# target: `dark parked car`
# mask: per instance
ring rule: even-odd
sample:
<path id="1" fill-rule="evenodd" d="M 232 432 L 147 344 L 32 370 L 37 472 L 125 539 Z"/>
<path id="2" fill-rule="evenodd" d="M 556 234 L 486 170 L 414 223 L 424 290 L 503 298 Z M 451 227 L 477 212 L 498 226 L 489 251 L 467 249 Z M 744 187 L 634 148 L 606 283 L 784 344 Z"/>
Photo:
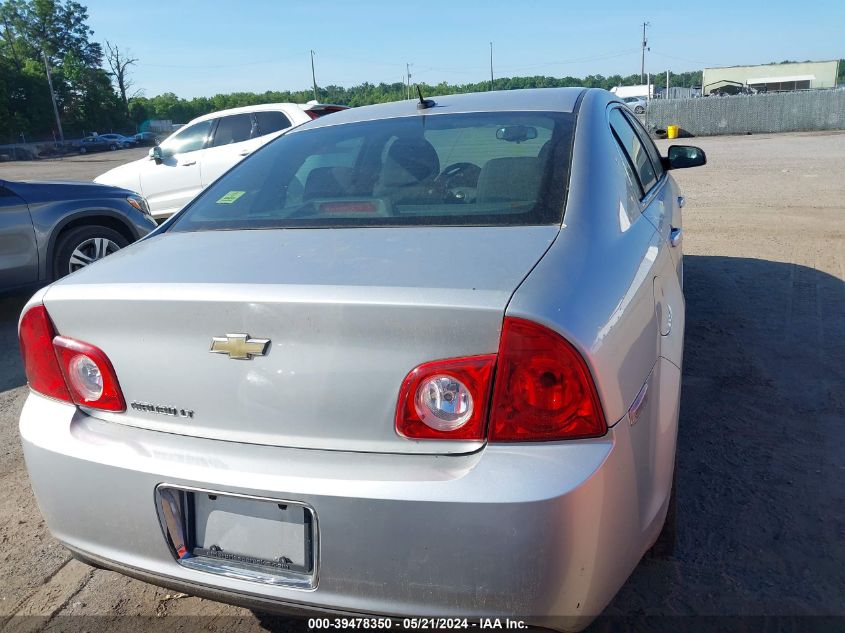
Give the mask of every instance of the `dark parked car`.
<path id="1" fill-rule="evenodd" d="M 80 140 L 78 150 L 81 155 L 89 152 L 108 151 L 112 151 L 116 150 L 120 147 L 120 143 L 118 141 L 100 137 L 98 136 L 89 136 Z"/>
<path id="2" fill-rule="evenodd" d="M 56 183 L 12 182 L 0 180 L 0 292 L 43 284 L 68 274 L 124 247 L 150 232 L 157 226 L 151 218 L 144 198 L 128 190 L 90 183 Z"/>
<path id="3" fill-rule="evenodd" d="M 142 132 L 135 135 L 134 138 L 137 145 L 144 146 L 153 146 L 158 144 L 161 140 L 160 136 L 155 133 L 151 132 Z"/>

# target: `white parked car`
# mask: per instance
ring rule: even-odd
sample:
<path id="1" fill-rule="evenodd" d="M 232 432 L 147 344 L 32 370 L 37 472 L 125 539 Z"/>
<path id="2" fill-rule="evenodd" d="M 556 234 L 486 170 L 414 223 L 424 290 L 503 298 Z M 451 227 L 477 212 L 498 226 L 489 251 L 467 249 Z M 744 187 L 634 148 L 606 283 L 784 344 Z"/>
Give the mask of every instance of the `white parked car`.
<path id="1" fill-rule="evenodd" d="M 311 103 L 306 104 L 278 103 L 242 107 L 211 113 L 194 119 L 162 142 L 160 146 L 151 148 L 149 156 L 112 169 L 95 178 L 95 182 L 122 187 L 136 192 L 147 199 L 153 217 L 160 221 L 180 210 L 204 188 L 249 154 L 277 136 L 281 131 L 346 107 Z"/>
<path id="2" fill-rule="evenodd" d="M 632 96 L 632 97 L 623 98 L 623 102 L 632 110 L 637 114 L 642 114 L 645 112 L 647 105 L 647 101 L 646 97 L 642 96 Z"/>

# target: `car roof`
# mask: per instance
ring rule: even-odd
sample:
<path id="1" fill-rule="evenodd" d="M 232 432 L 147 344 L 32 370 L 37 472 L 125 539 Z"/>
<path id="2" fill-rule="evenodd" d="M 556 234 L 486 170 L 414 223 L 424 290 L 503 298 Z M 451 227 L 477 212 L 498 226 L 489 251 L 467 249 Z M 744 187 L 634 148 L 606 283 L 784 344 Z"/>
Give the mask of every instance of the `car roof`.
<path id="1" fill-rule="evenodd" d="M 224 116 L 262 111 L 283 111 L 293 109 L 303 110 L 303 105 L 292 103 L 269 103 L 267 104 L 262 104 L 246 106 L 221 110 L 209 113 L 195 118 L 189 121 L 187 125 Z"/>
<path id="2" fill-rule="evenodd" d="M 423 113 L 429 115 L 453 113 L 521 111 L 537 112 L 544 111 L 570 113 L 574 111 L 579 98 L 584 92 L 585 88 L 542 88 L 483 92 L 436 96 L 422 95 L 427 99 L 434 100 L 435 106 L 422 110 L 417 109 L 418 97 L 413 99 L 353 108 L 333 113 L 300 126 L 297 130 L 382 119 L 412 116 Z"/>

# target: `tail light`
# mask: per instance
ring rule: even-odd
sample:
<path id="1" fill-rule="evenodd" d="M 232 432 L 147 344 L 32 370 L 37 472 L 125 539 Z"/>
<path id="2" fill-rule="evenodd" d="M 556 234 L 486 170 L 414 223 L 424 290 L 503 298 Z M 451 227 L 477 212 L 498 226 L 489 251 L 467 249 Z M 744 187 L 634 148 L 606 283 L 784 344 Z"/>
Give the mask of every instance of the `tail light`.
<path id="1" fill-rule="evenodd" d="M 490 419 L 489 440 L 493 442 L 561 440 L 600 436 L 606 434 L 607 428 L 597 393 L 590 372 L 578 351 L 556 333 L 534 322 L 515 318 L 506 318 L 503 326 Z"/>
<path id="2" fill-rule="evenodd" d="M 46 309 L 43 305 L 36 305 L 28 310 L 21 319 L 19 331 L 19 340 L 26 376 L 31 389 L 43 395 L 68 402 L 72 402 L 52 344 L 55 331 Z"/>
<path id="3" fill-rule="evenodd" d="M 416 439 L 480 440 L 487 436 L 490 442 L 548 441 L 596 437 L 606 434 L 607 427 L 596 389 L 589 370 L 579 352 L 558 334 L 534 322 L 508 317 L 504 321 L 498 354 L 437 361 L 421 365 L 408 374 L 401 387 L 397 409 L 396 428 L 400 435 Z M 486 423 L 489 402 L 489 431 Z"/>
<path id="4" fill-rule="evenodd" d="M 407 375 L 400 390 L 396 420 L 396 428 L 399 434 L 409 438 L 422 439 L 476 440 L 484 438 L 491 379 L 496 355 L 486 355 L 437 361 L 420 365 Z"/>
<path id="5" fill-rule="evenodd" d="M 20 328 L 20 344 L 26 373 L 30 388 L 43 395 L 90 408 L 120 412 L 125 411 L 125 402 L 112 364 L 101 350 L 89 344 L 57 335 L 44 305 L 36 305 L 22 317 Z"/>
<path id="6" fill-rule="evenodd" d="M 103 410 L 121 412 L 125 410 L 125 403 L 112 364 L 103 352 L 90 344 L 57 335 L 53 340 L 53 346 L 68 388 L 75 404 Z"/>

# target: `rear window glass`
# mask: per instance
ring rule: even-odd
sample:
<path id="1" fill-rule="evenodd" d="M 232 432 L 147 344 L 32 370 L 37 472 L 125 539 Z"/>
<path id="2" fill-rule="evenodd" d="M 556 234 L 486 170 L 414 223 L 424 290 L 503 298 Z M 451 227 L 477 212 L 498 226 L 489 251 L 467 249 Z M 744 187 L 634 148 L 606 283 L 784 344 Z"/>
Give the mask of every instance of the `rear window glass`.
<path id="1" fill-rule="evenodd" d="M 257 126 L 257 130 L 254 131 L 254 136 L 263 136 L 290 127 L 291 123 L 283 113 L 276 111 L 259 111 L 254 113 Z"/>
<path id="2" fill-rule="evenodd" d="M 298 130 L 283 135 L 231 170 L 210 187 L 171 224 L 171 231 L 212 230 L 216 229 L 428 225 L 516 225 L 560 223 L 562 216 L 574 125 L 573 114 L 518 112 L 424 115 Z"/>

